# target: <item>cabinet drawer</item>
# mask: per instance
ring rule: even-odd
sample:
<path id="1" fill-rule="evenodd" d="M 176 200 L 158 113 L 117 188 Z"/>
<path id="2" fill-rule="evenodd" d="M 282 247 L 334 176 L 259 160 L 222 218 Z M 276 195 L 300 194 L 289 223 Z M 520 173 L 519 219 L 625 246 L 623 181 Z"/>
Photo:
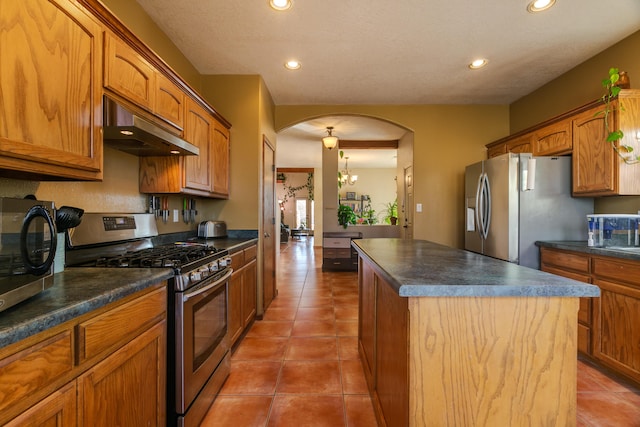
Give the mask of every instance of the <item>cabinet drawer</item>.
<path id="1" fill-rule="evenodd" d="M 349 238 L 323 238 L 323 248 L 350 248 L 351 243 L 351 239 Z"/>
<path id="2" fill-rule="evenodd" d="M 71 328 L 5 358 L 0 361 L 0 413 L 36 392 L 44 388 L 69 372 L 73 369 L 72 343 Z"/>
<path id="3" fill-rule="evenodd" d="M 245 263 L 247 263 L 257 257 L 257 245 L 254 245 L 250 247 L 245 249 L 244 250 L 244 255 Z"/>
<path id="4" fill-rule="evenodd" d="M 238 271 L 245 263 L 245 256 L 243 251 L 239 251 L 234 253 L 230 255 L 231 257 L 231 267 L 234 271 Z"/>
<path id="5" fill-rule="evenodd" d="M 166 317 L 167 303 L 167 293 L 166 286 L 164 286 L 125 304 L 99 315 L 88 321 L 82 323 L 77 326 L 78 358 L 78 364 L 99 354 L 104 351 L 117 345 L 126 343 L 133 337 L 149 327 L 160 319 Z"/>
<path id="6" fill-rule="evenodd" d="M 607 278 L 640 286 L 640 262 L 626 261 L 616 260 L 604 258 L 593 258 L 593 274 L 599 277 Z"/>
<path id="7" fill-rule="evenodd" d="M 588 256 L 564 251 L 558 251 L 546 248 L 541 248 L 541 262 L 547 265 L 551 265 L 589 274 L 589 260 Z M 589 283 L 589 280 L 585 280 L 579 277 L 577 278 L 572 276 L 556 273 L 560 275 Z"/>
<path id="8" fill-rule="evenodd" d="M 331 249 L 323 248 L 323 258 L 350 258 L 352 257 L 351 250 L 347 248 L 341 249 Z"/>

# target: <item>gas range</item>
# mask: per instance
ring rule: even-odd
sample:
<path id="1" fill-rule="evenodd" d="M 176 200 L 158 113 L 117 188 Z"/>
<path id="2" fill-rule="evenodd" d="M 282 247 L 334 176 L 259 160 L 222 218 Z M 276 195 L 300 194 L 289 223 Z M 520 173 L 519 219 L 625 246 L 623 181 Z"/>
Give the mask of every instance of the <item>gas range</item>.
<path id="1" fill-rule="evenodd" d="M 173 268 L 175 272 L 174 290 L 180 292 L 196 285 L 201 281 L 212 276 L 221 275 L 232 264 L 227 250 L 216 248 L 208 243 L 198 242 L 178 242 L 154 246 L 152 238 L 158 235 L 155 219 L 152 214 L 103 214 L 85 213 L 82 223 L 77 227 L 69 230 L 68 241 L 67 264 L 72 267 L 139 268 Z"/>

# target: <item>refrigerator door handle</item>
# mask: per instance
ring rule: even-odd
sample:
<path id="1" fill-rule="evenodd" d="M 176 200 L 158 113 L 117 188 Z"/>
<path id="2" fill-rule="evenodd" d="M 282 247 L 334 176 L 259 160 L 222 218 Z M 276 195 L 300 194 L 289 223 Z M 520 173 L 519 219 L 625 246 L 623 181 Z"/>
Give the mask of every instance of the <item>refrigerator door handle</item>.
<path id="1" fill-rule="evenodd" d="M 484 174 L 483 193 L 483 198 L 485 199 L 486 209 L 486 213 L 485 211 L 486 216 L 483 220 L 484 224 L 483 225 L 483 238 L 486 239 L 488 235 L 490 229 L 491 215 L 491 205 L 492 205 L 490 184 L 489 179 L 486 173 Z"/>
<path id="2" fill-rule="evenodd" d="M 483 237 L 482 226 L 483 222 L 482 215 L 483 206 L 482 205 L 481 193 L 483 186 L 483 175 L 482 172 L 479 176 L 476 190 L 475 213 L 475 219 L 478 232 L 481 238 Z"/>

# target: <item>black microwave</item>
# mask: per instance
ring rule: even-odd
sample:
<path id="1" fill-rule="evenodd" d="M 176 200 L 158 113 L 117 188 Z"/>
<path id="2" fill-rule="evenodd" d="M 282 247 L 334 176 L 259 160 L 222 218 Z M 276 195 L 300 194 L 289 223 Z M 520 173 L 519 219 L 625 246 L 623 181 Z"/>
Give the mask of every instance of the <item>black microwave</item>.
<path id="1" fill-rule="evenodd" d="M 0 198 L 0 312 L 48 288 L 53 285 L 54 261 L 56 246 L 56 236 L 54 203 L 29 199 L 7 198 Z"/>

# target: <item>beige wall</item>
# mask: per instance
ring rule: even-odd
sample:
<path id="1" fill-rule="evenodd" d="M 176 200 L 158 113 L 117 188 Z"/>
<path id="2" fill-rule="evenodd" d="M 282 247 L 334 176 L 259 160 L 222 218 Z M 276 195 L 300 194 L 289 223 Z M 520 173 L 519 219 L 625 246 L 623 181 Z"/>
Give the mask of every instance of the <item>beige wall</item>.
<path id="1" fill-rule="evenodd" d="M 414 148 L 413 152 L 415 189 L 414 202 L 423 204 L 423 212 L 414 214 L 415 238 L 430 240 L 452 246 L 463 247 L 463 191 L 464 169 L 466 165 L 486 158 L 485 144 L 509 133 L 508 105 L 477 106 L 431 105 L 411 105 L 403 106 L 385 105 L 377 106 L 369 105 L 319 106 L 276 106 L 276 129 L 280 130 L 305 120 L 320 116 L 338 114 L 359 114 L 390 121 L 413 131 L 414 135 Z M 326 156 L 333 153 L 323 150 Z M 325 206 L 325 211 L 331 206 Z"/>
<path id="2" fill-rule="evenodd" d="M 537 90 L 510 105 L 511 129 L 513 133 L 592 101 L 602 97 L 603 91 L 600 81 L 607 77 L 609 68 L 615 67 L 628 72 L 632 88 L 640 88 L 640 32 L 636 32 L 622 41 L 593 57 Z M 634 196 L 596 198 L 595 209 L 596 213 L 637 213 L 640 208 L 640 197 Z M 637 179 L 640 179 L 640 165 L 637 165 Z"/>

